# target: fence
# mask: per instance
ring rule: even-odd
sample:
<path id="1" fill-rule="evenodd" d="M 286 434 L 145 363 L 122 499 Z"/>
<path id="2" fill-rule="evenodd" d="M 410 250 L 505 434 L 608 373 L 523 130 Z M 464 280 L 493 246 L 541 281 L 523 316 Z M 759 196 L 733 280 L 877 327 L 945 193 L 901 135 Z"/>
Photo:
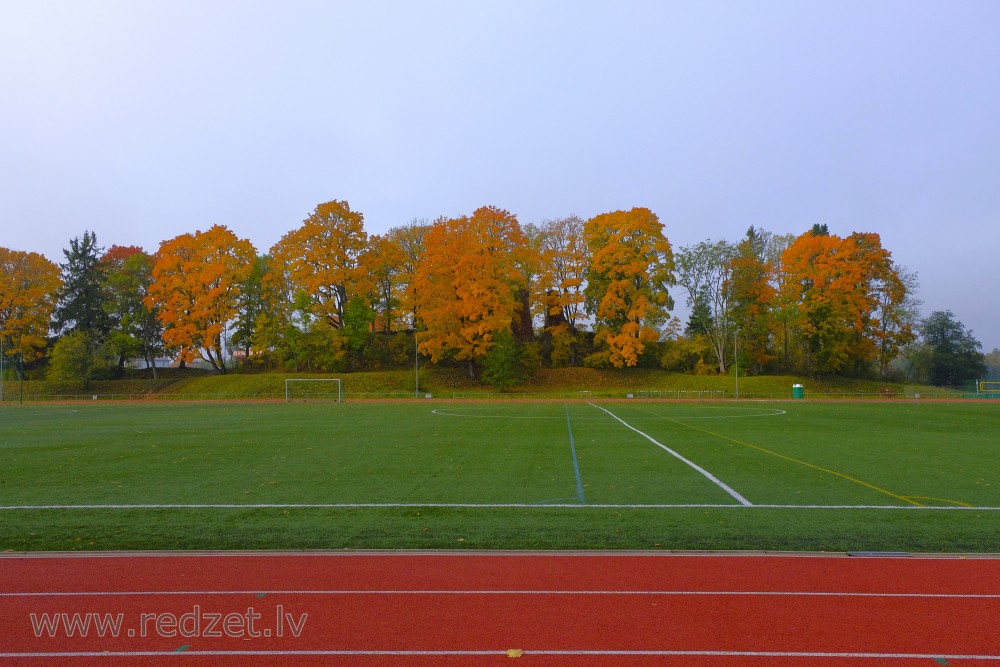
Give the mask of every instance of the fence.
<path id="1" fill-rule="evenodd" d="M 541 400 L 599 399 L 684 400 L 735 400 L 732 394 L 722 390 L 646 390 L 579 390 L 555 392 L 509 392 L 505 393 L 483 392 L 455 392 L 445 395 L 408 391 L 364 392 L 343 392 L 344 400 L 405 400 L 409 399 L 500 400 L 536 399 Z M 184 401 L 284 401 L 283 392 L 268 391 L 247 393 L 101 393 L 85 392 L 69 394 L 26 394 L 22 396 L 15 392 L 6 392 L 0 399 L 3 403 L 34 402 L 140 401 L 155 402 Z M 869 392 L 807 392 L 805 398 L 816 400 L 891 400 L 895 401 L 935 399 L 999 400 L 1000 395 L 992 392 L 988 395 L 953 391 L 911 392 Z M 754 393 L 741 391 L 739 400 L 784 400 L 792 398 L 792 391 L 779 393 Z"/>

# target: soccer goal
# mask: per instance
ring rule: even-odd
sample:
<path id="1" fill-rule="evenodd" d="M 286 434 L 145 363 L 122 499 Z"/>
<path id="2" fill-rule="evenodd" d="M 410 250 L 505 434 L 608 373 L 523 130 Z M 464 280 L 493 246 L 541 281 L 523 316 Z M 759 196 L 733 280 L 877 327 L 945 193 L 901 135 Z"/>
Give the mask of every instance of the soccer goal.
<path id="1" fill-rule="evenodd" d="M 343 402 L 343 396 L 341 379 L 292 378 L 285 380 L 285 403 L 295 401 L 320 401 Z"/>
<path id="2" fill-rule="evenodd" d="M 1000 396 L 1000 381 L 990 381 L 980 380 L 978 383 L 978 393 L 985 394 L 992 396 Z"/>

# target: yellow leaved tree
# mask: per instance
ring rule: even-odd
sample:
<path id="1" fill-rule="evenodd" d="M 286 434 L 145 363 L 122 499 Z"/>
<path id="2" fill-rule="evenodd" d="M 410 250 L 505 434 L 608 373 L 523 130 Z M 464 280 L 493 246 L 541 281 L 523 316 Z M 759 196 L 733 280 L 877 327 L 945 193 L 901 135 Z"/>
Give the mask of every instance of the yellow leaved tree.
<path id="1" fill-rule="evenodd" d="M 161 243 L 152 270 L 152 281 L 145 299 L 146 307 L 159 309 L 158 314 L 164 327 L 163 340 L 168 348 L 179 350 L 179 359 L 188 364 L 199 356 L 220 373 L 226 373 L 224 340 L 228 325 L 237 317 L 239 296 L 256 259 L 256 251 L 248 240 L 240 239 L 224 226 L 216 225 L 207 230 L 179 236 Z"/>
<path id="2" fill-rule="evenodd" d="M 308 315 L 325 320 L 333 328 L 344 327 L 345 310 L 353 297 L 363 295 L 370 291 L 371 280 L 360 267 L 360 259 L 368 248 L 368 236 L 363 227 L 363 216 L 360 212 L 352 211 L 347 201 L 331 201 L 319 205 L 300 227 L 286 234 L 271 248 L 272 266 L 264 282 L 271 292 L 287 293 L 297 302 L 304 304 Z"/>
<path id="3" fill-rule="evenodd" d="M 578 334 L 586 316 L 584 288 L 590 261 L 590 254 L 584 236 L 584 221 L 576 216 L 570 216 L 565 218 L 545 221 L 540 226 L 541 238 L 540 249 L 542 270 L 538 282 L 540 294 L 538 298 L 544 308 L 544 326 L 552 341 L 552 365 L 576 365 L 576 349 L 578 345 Z"/>
<path id="4" fill-rule="evenodd" d="M 878 234 L 856 232 L 845 238 L 830 234 L 824 225 L 817 225 L 810 231 L 800 236 L 782 254 L 783 283 L 780 300 L 791 313 L 791 329 L 802 355 L 801 370 L 812 373 L 861 372 L 881 357 L 892 358 L 900 347 L 914 338 L 912 326 L 901 314 L 909 292 L 889 251 L 883 248 Z"/>
<path id="5" fill-rule="evenodd" d="M 588 361 L 598 365 L 608 362 L 616 367 L 636 366 L 647 344 L 659 341 L 663 325 L 673 304 L 667 288 L 674 283 L 672 250 L 657 216 L 647 208 L 634 208 L 629 211 L 619 211 L 598 215 L 584 224 L 584 235 L 591 258 L 585 291 L 587 310 L 595 317 L 595 344 L 599 349 Z"/>
<path id="6" fill-rule="evenodd" d="M 46 337 L 62 283 L 58 266 L 40 254 L 0 248 L 0 337 L 2 341 L 3 355 L 8 358 L 18 355 L 25 361 L 33 361 L 46 346 Z"/>
<path id="7" fill-rule="evenodd" d="M 425 329 L 419 335 L 419 350 L 435 361 L 450 359 L 467 363 L 470 376 L 475 376 L 475 363 L 484 358 L 500 332 L 510 332 L 515 318 L 520 322 L 523 305 L 522 293 L 526 289 L 524 265 L 531 261 L 527 241 L 515 216 L 502 209 L 489 206 L 477 209 L 471 217 L 437 220 L 423 237 L 425 249 L 414 279 L 413 288 L 417 310 Z"/>

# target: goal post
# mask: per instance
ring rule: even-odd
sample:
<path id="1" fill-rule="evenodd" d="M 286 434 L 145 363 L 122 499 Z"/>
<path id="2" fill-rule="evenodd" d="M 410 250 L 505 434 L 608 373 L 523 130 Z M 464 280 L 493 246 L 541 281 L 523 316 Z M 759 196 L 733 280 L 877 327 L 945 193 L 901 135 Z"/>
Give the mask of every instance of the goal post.
<path id="1" fill-rule="evenodd" d="M 338 378 L 290 378 L 285 380 L 285 402 L 300 401 L 320 401 L 343 402 L 342 381 Z"/>
<path id="2" fill-rule="evenodd" d="M 977 387 L 978 393 L 987 394 L 1000 394 L 1000 381 L 986 380 L 980 380 Z"/>

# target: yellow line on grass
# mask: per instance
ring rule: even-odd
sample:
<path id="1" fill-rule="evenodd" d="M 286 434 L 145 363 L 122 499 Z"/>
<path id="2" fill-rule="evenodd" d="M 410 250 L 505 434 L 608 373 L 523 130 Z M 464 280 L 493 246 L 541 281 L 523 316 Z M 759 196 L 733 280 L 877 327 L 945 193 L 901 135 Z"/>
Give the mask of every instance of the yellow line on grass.
<path id="1" fill-rule="evenodd" d="M 797 464 L 837 476 L 915 506 L 923 507 L 925 505 L 907 497 L 896 494 L 877 486 L 842 473 L 772 451 L 762 447 L 738 440 L 728 436 L 690 425 L 669 417 L 663 418 L 684 427 L 729 441 L 739 445 L 751 448 Z"/>

